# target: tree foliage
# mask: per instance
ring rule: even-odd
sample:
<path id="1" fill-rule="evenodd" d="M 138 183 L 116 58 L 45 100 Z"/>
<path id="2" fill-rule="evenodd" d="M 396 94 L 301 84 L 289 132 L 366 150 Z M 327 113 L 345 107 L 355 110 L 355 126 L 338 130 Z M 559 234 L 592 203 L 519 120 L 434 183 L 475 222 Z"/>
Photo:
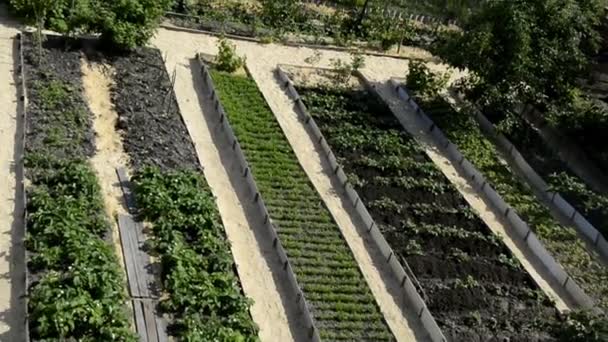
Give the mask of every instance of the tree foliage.
<path id="1" fill-rule="evenodd" d="M 163 14 L 172 5 L 172 0 L 56 0 L 48 2 L 43 20 L 43 24 L 46 28 L 63 33 L 100 33 L 103 39 L 120 48 L 131 49 L 145 44 L 152 36 Z M 44 0 L 10 0 L 11 5 L 17 14 L 31 20 L 38 18 L 38 11 L 37 4 Z"/>
<path id="2" fill-rule="evenodd" d="M 550 103 L 569 99 L 572 95 L 572 90 L 576 88 L 577 78 L 586 73 L 589 65 L 589 56 L 596 52 L 599 47 L 600 37 L 597 30 L 601 17 L 603 0 L 497 0 L 484 2 L 479 11 L 471 16 L 461 32 L 449 32 L 435 51 L 455 67 L 470 69 L 478 79 L 473 93 L 477 99 L 488 104 L 493 103 L 512 104 L 516 102 L 532 105 L 542 110 Z"/>

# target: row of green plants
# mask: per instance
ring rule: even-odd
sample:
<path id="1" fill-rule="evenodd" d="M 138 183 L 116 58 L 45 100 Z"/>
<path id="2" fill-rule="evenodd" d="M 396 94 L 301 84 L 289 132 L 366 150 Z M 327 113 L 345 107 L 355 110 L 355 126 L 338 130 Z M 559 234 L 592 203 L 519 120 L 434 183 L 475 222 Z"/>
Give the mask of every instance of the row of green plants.
<path id="1" fill-rule="evenodd" d="M 535 336 L 539 338 L 563 337 L 566 341 L 579 332 L 560 330 L 561 322 L 550 300 L 538 288 L 498 237 L 489 230 L 458 192 L 426 156 L 421 146 L 409 136 L 387 107 L 374 99 L 372 94 L 362 90 L 321 87 L 317 88 L 297 87 L 309 110 L 363 201 L 398 257 L 407 262 L 420 283 L 428 306 L 449 339 L 460 340 L 484 340 L 492 336 L 508 336 L 514 340 L 521 340 Z M 503 305 L 519 309 L 504 311 L 499 308 Z M 562 325 L 570 327 L 578 324 L 573 323 Z"/>
<path id="2" fill-rule="evenodd" d="M 439 93 L 431 94 L 423 88 L 416 86 L 410 89 L 418 104 L 443 131 L 450 140 L 456 144 L 465 157 L 473 163 L 495 189 L 517 212 L 530 226 L 550 252 L 555 256 L 557 260 L 584 290 L 597 301 L 598 305 L 603 308 L 608 308 L 608 271 L 602 264 L 598 256 L 588 250 L 574 228 L 562 225 L 552 216 L 548 208 L 537 199 L 529 185 L 519 179 L 504 161 L 491 141 L 484 136 L 479 126 L 472 115 L 464 110 L 456 111 Z M 434 74 L 428 73 L 424 76 L 414 74 L 420 69 L 412 68 L 407 78 L 418 79 L 427 77 L 434 78 Z"/>
<path id="3" fill-rule="evenodd" d="M 204 178 L 197 171 L 168 171 L 162 172 L 157 168 L 145 167 L 134 178 L 136 203 L 138 207 L 141 219 L 151 223 L 151 237 L 147 242 L 150 251 L 161 260 L 161 279 L 165 295 L 160 304 L 160 309 L 172 317 L 171 334 L 180 340 L 187 341 L 258 341 L 257 328 L 249 312 L 252 302 L 244 296 L 238 279 L 229 244 L 216 207 L 215 200 Z"/>
<path id="4" fill-rule="evenodd" d="M 70 62 L 77 78 L 80 74 L 77 55 L 67 54 L 51 61 L 26 65 L 27 85 L 29 94 L 25 167 L 29 183 L 27 187 L 27 208 L 25 245 L 29 256 L 27 263 L 30 284 L 27 301 L 30 339 L 42 341 L 76 340 L 81 341 L 138 341 L 132 331 L 126 307 L 127 300 L 123 272 L 111 241 L 111 225 L 105 213 L 101 190 L 96 176 L 87 159 L 91 156 L 93 143 L 90 116 L 81 92 L 79 81 L 52 69 Z M 33 51 L 26 41 L 26 62 L 34 60 Z"/>
<path id="5" fill-rule="evenodd" d="M 282 245 L 285 249 L 298 281 L 310 306 L 313 318 L 323 340 L 361 340 L 390 341 L 394 339 L 355 260 L 338 227 L 305 173 L 273 114 L 251 77 L 214 70 L 211 75 L 220 99 L 248 162 L 272 221 L 276 228 Z"/>

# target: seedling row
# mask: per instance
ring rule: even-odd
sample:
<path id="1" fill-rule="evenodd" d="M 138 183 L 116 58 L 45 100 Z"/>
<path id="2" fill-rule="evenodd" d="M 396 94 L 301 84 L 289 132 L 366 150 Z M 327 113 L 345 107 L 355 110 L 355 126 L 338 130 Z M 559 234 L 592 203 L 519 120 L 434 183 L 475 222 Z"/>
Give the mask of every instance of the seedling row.
<path id="1" fill-rule="evenodd" d="M 299 284 L 310 307 L 314 322 L 322 340 L 362 340 L 385 341 L 394 340 L 350 250 L 331 215 L 300 165 L 272 112 L 251 78 L 213 70 L 211 74 L 218 94 L 266 204 L 272 221 L 276 228 L 282 245 L 285 249 Z"/>
<path id="2" fill-rule="evenodd" d="M 599 306 L 604 308 L 608 307 L 608 271 L 601 263 L 598 256 L 589 251 L 574 228 L 562 225 L 552 217 L 549 209 L 538 200 L 528 185 L 518 178 L 506 164 L 500 160 L 500 156 L 494 145 L 483 134 L 479 126 L 473 117 L 464 111 L 456 111 L 442 97 L 438 96 L 434 98 L 417 97 L 417 102 L 452 142 L 456 144 L 465 157 L 473 163 L 495 189 L 517 212 L 530 226 L 546 247 L 586 293 L 596 299 Z"/>
<path id="3" fill-rule="evenodd" d="M 365 90 L 321 87 L 311 88 L 302 86 L 297 88 L 313 118 L 321 130 L 345 171 L 350 182 L 358 193 L 393 250 L 403 262 L 407 262 L 421 285 L 427 305 L 448 339 L 455 340 L 486 340 L 494 336 L 514 340 L 530 339 L 549 340 L 555 337 L 556 310 L 505 246 L 479 218 L 449 181 L 433 163 L 418 144 L 404 129 L 386 106 Z"/>

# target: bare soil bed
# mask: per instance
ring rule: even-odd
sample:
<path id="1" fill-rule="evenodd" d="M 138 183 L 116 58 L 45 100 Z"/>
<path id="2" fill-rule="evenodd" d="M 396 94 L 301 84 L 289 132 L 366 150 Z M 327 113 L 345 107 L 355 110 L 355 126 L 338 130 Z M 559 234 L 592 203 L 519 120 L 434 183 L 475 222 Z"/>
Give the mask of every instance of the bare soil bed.
<path id="1" fill-rule="evenodd" d="M 359 89 L 337 89 L 298 87 L 299 92 L 348 176 L 393 249 L 402 260 L 407 262 L 420 282 L 427 304 L 448 338 L 454 341 L 550 341 L 556 339 L 551 327 L 557 317 L 556 310 L 505 246 L 485 225 L 453 186 L 426 155 L 421 147 L 405 131 L 386 105 L 380 102 L 369 92 Z"/>
<path id="2" fill-rule="evenodd" d="M 126 152 L 131 156 L 133 168 L 137 170 L 146 165 L 153 165 L 165 170 L 184 168 L 199 170 L 200 166 L 195 150 L 185 125 L 182 120 L 172 87 L 171 80 L 166 68 L 159 50 L 150 48 L 142 48 L 129 55 L 110 56 L 109 63 L 115 68 L 114 83 L 112 90 L 112 100 L 119 115 L 118 128 L 122 133 Z"/>

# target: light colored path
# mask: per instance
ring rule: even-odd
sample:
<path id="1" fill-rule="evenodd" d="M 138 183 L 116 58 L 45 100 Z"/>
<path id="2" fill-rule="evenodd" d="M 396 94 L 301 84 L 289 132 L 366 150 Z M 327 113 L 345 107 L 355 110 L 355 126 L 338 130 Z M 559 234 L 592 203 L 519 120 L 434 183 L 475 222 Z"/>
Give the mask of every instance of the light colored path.
<path id="1" fill-rule="evenodd" d="M 202 76 L 199 68 L 193 59 L 195 50 L 190 46 L 178 49 L 174 46 L 180 41 L 164 40 L 156 40 L 156 44 L 167 57 L 166 66 L 170 73 L 176 70 L 176 79 L 175 88 L 178 104 L 204 170 L 205 177 L 214 195 L 220 212 L 245 294 L 254 301 L 251 313 L 254 321 L 260 328 L 259 336 L 263 342 L 286 341 L 304 341 L 307 334 L 305 327 L 301 325 L 302 319 L 294 297 L 288 297 L 287 279 L 272 245 L 272 240 L 266 233 L 262 218 L 258 214 L 252 200 L 252 194 L 247 193 L 247 186 L 230 145 L 220 130 L 213 107 L 208 95 L 202 93 Z"/>
<path id="2" fill-rule="evenodd" d="M 456 169 L 434 142 L 422 126 L 417 118 L 405 103 L 398 98 L 394 90 L 384 82 L 380 84 L 376 83 L 376 88 L 382 97 L 394 113 L 410 119 L 406 123 L 406 128 L 425 148 L 426 153 L 456 187 L 465 199 L 494 233 L 502 237 L 504 242 L 534 280 L 547 295 L 555 300 L 556 306 L 560 311 L 568 310 L 575 307 L 562 287 L 557 284 L 541 264 L 515 235 L 510 233 L 507 225 L 494 211 L 491 206 L 480 197 L 478 193 L 471 185 Z M 369 80 L 373 82 L 373 77 Z"/>
<path id="3" fill-rule="evenodd" d="M 421 340 L 425 334 L 416 315 L 402 308 L 405 299 L 401 294 L 399 281 L 392 275 L 390 268 L 383 260 L 382 254 L 374 245 L 367 235 L 365 226 L 357 217 L 344 191 L 335 191 L 340 188 L 340 184 L 333 172 L 320 146 L 299 119 L 292 102 L 276 80 L 274 74 L 274 68 L 265 65 L 251 64 L 249 69 L 284 132 L 299 160 L 314 186 L 321 196 L 341 230 L 360 267 L 365 278 L 380 307 L 391 330 L 398 341 L 408 341 Z"/>
<path id="4" fill-rule="evenodd" d="M 128 157 L 124 151 L 120 135 L 115 129 L 118 116 L 113 107 L 110 95 L 111 78 L 109 68 L 96 63 L 90 63 L 85 59 L 81 59 L 81 67 L 83 78 L 84 94 L 93 115 L 93 129 L 96 135 L 95 139 L 96 153 L 91 159 L 91 163 L 97 175 L 104 199 L 106 213 L 110 219 L 112 226 L 112 240 L 116 253 L 119 258 L 122 268 L 125 268 L 116 216 L 118 214 L 127 214 L 122 192 L 115 169 L 122 167 L 127 167 L 129 163 Z"/>
<path id="5" fill-rule="evenodd" d="M 375 250 L 365 236 L 363 225 L 359 222 L 353 221 L 354 213 L 343 194 L 336 193 L 335 189 L 339 189 L 339 183 L 332 178 L 330 168 L 319 147 L 313 141 L 302 123 L 298 121 L 294 108 L 274 77 L 274 70 L 278 64 L 307 65 L 305 59 L 314 55 L 317 50 L 276 45 L 264 45 L 243 41 L 233 41 L 237 47 L 237 53 L 246 56 L 249 69 L 267 101 L 271 107 L 307 174 L 341 228 L 392 331 L 400 341 L 411 341 L 422 339 L 424 334 L 421 326 L 413 313 L 402 311 L 400 307 L 403 300 L 397 290 L 399 284 L 392 277 L 390 271 L 383 261 L 380 252 Z M 189 67 L 186 58 L 192 58 L 196 52 L 216 54 L 217 39 L 213 36 L 160 29 L 155 38 L 154 44 L 169 55 L 168 69 L 170 73 L 178 62 L 178 83 L 183 82 L 180 69 Z M 405 75 L 409 61 L 383 57 L 367 56 L 366 65 L 374 71 L 385 75 L 386 80 L 391 77 Z M 336 58 L 349 61 L 351 57 L 348 53 L 323 50 L 316 66 L 325 67 L 331 66 L 331 60 Z M 196 106 L 181 99 L 178 91 L 178 98 L 183 115 L 190 116 L 198 110 Z M 200 134 L 201 129 L 194 130 L 190 122 L 188 125 L 193 138 Z M 210 146 L 207 138 L 202 145 L 202 155 Z M 443 69 L 442 66 L 432 65 L 433 70 Z M 182 58 L 175 59 L 178 52 Z M 211 165 L 204 163 L 207 168 Z"/>
<path id="6" fill-rule="evenodd" d="M 22 115 L 22 104 L 17 102 L 19 93 L 16 86 L 19 82 L 16 73 L 18 60 L 18 43 L 15 37 L 17 31 L 11 23 L 5 18 L 3 9 L 0 5 L 0 341 L 24 341 L 24 302 L 22 298 L 25 292 L 23 237 L 23 208 L 20 202 L 15 200 L 23 195 L 21 189 L 15 185 L 22 180 L 22 176 L 15 167 L 22 155 L 20 143 L 22 137 L 20 133 L 22 121 L 17 119 L 18 115 Z"/>

